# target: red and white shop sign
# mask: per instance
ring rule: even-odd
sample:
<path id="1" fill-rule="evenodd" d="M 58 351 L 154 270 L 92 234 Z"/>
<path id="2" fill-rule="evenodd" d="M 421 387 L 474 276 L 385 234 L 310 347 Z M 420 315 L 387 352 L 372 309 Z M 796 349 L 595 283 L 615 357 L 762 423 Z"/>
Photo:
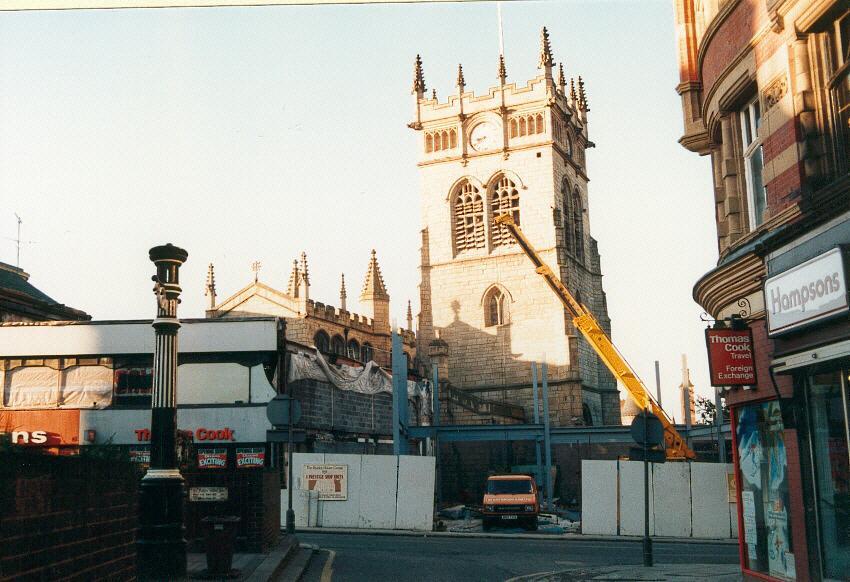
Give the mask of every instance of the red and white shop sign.
<path id="1" fill-rule="evenodd" d="M 198 449 L 197 453 L 198 467 L 202 469 L 223 469 L 227 467 L 227 449 Z"/>
<path id="2" fill-rule="evenodd" d="M 706 329 L 706 336 L 709 364 L 711 386 L 736 386 L 753 385 L 757 383 L 754 357 L 752 333 L 750 329 L 739 330 L 725 329 Z"/>
<path id="3" fill-rule="evenodd" d="M 236 448 L 236 464 L 237 468 L 262 468 L 265 463 L 265 448 Z"/>

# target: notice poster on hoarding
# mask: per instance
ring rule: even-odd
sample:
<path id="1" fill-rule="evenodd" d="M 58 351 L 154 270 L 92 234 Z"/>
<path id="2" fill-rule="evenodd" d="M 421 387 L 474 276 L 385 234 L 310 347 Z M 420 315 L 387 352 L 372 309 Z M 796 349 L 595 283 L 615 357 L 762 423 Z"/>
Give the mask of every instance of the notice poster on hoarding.
<path id="1" fill-rule="evenodd" d="M 744 538 L 747 543 L 755 546 L 757 542 L 756 509 L 754 495 L 752 491 L 741 491 L 742 510 L 742 514 L 744 529 Z"/>
<path id="2" fill-rule="evenodd" d="M 304 464 L 302 470 L 302 489 L 318 493 L 318 500 L 347 500 L 347 465 L 335 464 Z"/>
<path id="3" fill-rule="evenodd" d="M 129 460 L 134 463 L 149 465 L 150 463 L 150 447 L 131 447 L 129 450 Z"/>
<path id="4" fill-rule="evenodd" d="M 708 353 L 711 386 L 742 386 L 753 385 L 757 384 L 753 348 L 752 330 L 748 329 L 741 330 L 727 329 L 705 329 L 706 341 Z"/>
<path id="5" fill-rule="evenodd" d="M 189 502 L 213 502 L 228 501 L 228 487 L 189 487 Z"/>
<path id="6" fill-rule="evenodd" d="M 198 449 L 197 455 L 198 461 L 198 467 L 201 469 L 222 469 L 227 467 L 227 450 L 222 448 L 221 449 L 215 448 L 217 449 Z"/>
<path id="7" fill-rule="evenodd" d="M 237 468 L 262 468 L 265 463 L 265 448 L 236 448 L 236 464 Z"/>

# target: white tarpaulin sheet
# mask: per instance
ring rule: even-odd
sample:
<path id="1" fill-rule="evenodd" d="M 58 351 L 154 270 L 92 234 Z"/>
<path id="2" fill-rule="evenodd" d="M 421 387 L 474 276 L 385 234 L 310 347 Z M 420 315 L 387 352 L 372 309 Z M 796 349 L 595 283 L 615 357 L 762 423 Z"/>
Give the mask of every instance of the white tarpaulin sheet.
<path id="1" fill-rule="evenodd" d="M 59 371 L 45 366 L 30 366 L 17 368 L 6 372 L 4 391 L 4 406 L 11 408 L 35 408 L 56 407 L 59 396 Z"/>
<path id="2" fill-rule="evenodd" d="M 319 352 L 314 354 L 294 353 L 291 356 L 288 378 L 290 382 L 307 379 L 330 383 L 339 389 L 373 395 L 379 393 L 393 393 L 392 376 L 371 360 L 362 368 L 344 365 L 330 365 Z M 414 382 L 407 380 L 408 396 L 413 397 L 421 394 L 421 388 Z"/>
<path id="3" fill-rule="evenodd" d="M 113 381 L 113 370 L 104 366 L 74 366 L 63 370 L 61 386 L 61 406 L 71 408 L 105 407 L 111 404 Z"/>
<path id="4" fill-rule="evenodd" d="M 15 409 L 53 408 L 59 407 L 72 408 L 101 408 L 109 405 L 112 399 L 113 377 L 112 369 L 104 366 L 73 366 L 61 371 L 45 366 L 25 366 L 6 371 L 3 389 L 3 407 Z"/>

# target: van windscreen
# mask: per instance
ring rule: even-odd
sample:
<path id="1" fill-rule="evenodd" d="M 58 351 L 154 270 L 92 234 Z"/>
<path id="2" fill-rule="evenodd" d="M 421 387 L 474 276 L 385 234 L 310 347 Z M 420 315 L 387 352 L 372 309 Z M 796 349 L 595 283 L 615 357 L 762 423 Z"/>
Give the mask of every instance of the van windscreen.
<path id="1" fill-rule="evenodd" d="M 518 480 L 503 480 L 489 479 L 487 485 L 487 492 L 491 494 L 527 494 L 532 493 L 531 481 L 526 479 Z"/>

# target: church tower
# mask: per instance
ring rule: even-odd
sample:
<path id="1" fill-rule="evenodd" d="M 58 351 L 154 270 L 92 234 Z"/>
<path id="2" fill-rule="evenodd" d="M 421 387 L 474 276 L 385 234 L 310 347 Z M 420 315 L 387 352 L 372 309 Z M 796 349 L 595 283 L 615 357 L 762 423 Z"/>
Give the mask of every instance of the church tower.
<path id="1" fill-rule="evenodd" d="M 419 334 L 420 357 L 428 363 L 429 346 L 448 360 L 447 379 L 454 388 L 474 390 L 477 397 L 521 404 L 531 419 L 531 362 L 546 360 L 549 366 L 550 414 L 555 424 L 620 424 L 619 399 L 614 379 L 573 326 L 561 303 L 538 274 L 506 229 L 492 225 L 494 217 L 509 212 L 545 260 L 610 333 L 610 327 L 596 242 L 590 235 L 585 149 L 592 147 L 587 128 L 588 104 L 582 77 L 568 85 L 562 65 L 556 69 L 548 33 L 545 27 L 540 37 L 539 74 L 524 86 L 508 83 L 504 57 L 498 57 L 497 84 L 482 96 L 467 91 L 462 69 L 459 65 L 455 92 L 441 102 L 434 95 L 427 97 L 422 59 L 417 55 L 414 67 L 414 120 L 409 126 L 419 134 L 422 232 Z"/>

